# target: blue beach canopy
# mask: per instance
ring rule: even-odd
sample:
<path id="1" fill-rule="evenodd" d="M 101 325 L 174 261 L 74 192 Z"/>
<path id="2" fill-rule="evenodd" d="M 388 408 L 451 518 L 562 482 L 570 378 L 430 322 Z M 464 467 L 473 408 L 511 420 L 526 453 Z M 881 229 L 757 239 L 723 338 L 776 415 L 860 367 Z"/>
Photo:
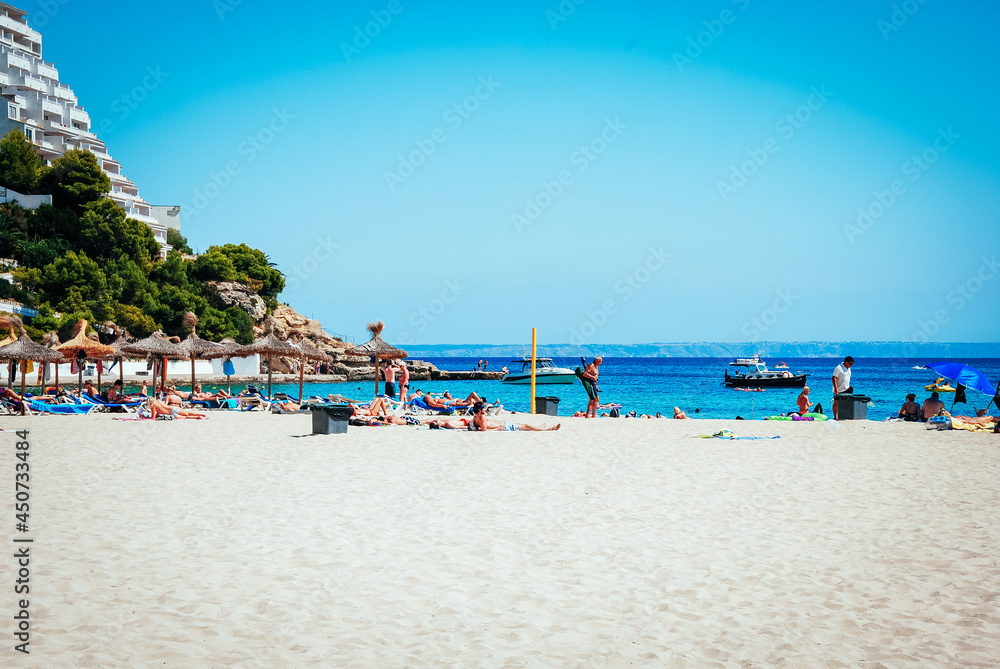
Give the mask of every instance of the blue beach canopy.
<path id="1" fill-rule="evenodd" d="M 986 376 L 977 370 L 964 364 L 955 362 L 943 362 L 925 365 L 927 368 L 939 374 L 965 386 L 991 396 L 996 395 L 996 389 L 988 380 Z"/>

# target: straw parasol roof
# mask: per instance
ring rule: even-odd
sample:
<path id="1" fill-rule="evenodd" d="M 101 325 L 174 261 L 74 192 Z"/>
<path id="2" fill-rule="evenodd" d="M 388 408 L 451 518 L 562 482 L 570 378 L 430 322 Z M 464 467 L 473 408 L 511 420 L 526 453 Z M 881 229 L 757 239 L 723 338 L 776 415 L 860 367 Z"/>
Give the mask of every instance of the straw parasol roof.
<path id="1" fill-rule="evenodd" d="M 273 355 L 298 358 L 300 354 L 300 349 L 277 338 L 273 333 L 275 322 L 273 318 L 269 316 L 265 321 L 266 335 L 255 340 L 249 345 L 242 347 L 232 354 L 239 357 L 246 357 L 257 354 L 262 354 L 266 356 L 268 363 L 268 397 L 271 393 L 272 379 L 272 370 L 271 359 Z"/>
<path id="2" fill-rule="evenodd" d="M 20 332 L 19 338 L 13 343 L 0 347 L 0 360 L 26 360 L 42 362 L 63 361 L 63 354 L 57 351 L 38 344 L 31 340 L 25 333 L 21 319 L 15 316 L 11 318 L 12 326 Z"/>
<path id="3" fill-rule="evenodd" d="M 327 354 L 323 352 L 313 345 L 309 340 L 304 338 L 296 344 L 300 351 L 300 358 L 319 361 L 332 362 L 333 359 Z"/>
<path id="4" fill-rule="evenodd" d="M 179 346 L 186 355 L 191 357 L 210 358 L 222 357 L 226 355 L 227 351 L 225 347 L 219 344 L 200 338 L 196 333 L 196 328 L 198 320 L 197 316 L 192 312 L 188 312 L 184 318 L 184 325 L 192 330 L 187 337 Z"/>
<path id="5" fill-rule="evenodd" d="M 163 357 L 178 359 L 183 359 L 189 357 L 181 348 L 179 344 L 175 344 L 167 340 L 161 331 L 157 331 L 148 337 L 138 341 L 121 346 L 121 351 L 126 354 L 130 354 L 153 355 Z"/>
<path id="6" fill-rule="evenodd" d="M 115 352 L 111 347 L 101 344 L 86 337 L 87 321 L 84 319 L 80 319 L 74 328 L 73 337 L 69 340 L 55 347 L 55 349 L 61 352 L 65 357 L 70 358 L 77 357 L 82 351 L 88 359 L 100 359 L 111 355 Z"/>
<path id="7" fill-rule="evenodd" d="M 393 347 L 381 339 L 380 335 L 384 328 L 384 322 L 380 320 L 375 323 L 369 323 L 367 327 L 373 338 L 368 342 L 360 346 L 356 346 L 345 351 L 345 355 L 356 356 L 365 356 L 373 358 L 375 363 L 375 391 L 378 395 L 379 373 L 379 359 L 399 359 L 408 357 L 408 353 L 404 350 Z"/>
<path id="8" fill-rule="evenodd" d="M 346 355 L 356 356 L 373 357 L 385 359 L 399 359 L 409 357 L 407 352 L 387 344 L 380 336 L 384 328 L 384 321 L 379 321 L 375 323 L 369 323 L 367 327 L 368 331 L 372 334 L 372 339 L 368 342 L 360 346 L 356 346 L 345 351 Z"/>
<path id="9" fill-rule="evenodd" d="M 256 354 L 262 354 L 269 357 L 274 355 L 299 358 L 300 350 L 296 347 L 281 340 L 273 334 L 275 323 L 274 319 L 269 316 L 264 323 L 266 334 L 262 337 L 255 339 L 252 343 L 241 348 L 237 353 L 241 356 L 248 356 Z"/>

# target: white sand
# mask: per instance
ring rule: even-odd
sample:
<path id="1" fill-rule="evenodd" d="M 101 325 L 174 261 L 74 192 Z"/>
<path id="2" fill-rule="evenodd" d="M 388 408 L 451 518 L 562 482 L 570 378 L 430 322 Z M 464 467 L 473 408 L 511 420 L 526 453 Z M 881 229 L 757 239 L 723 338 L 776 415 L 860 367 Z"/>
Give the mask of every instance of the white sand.
<path id="1" fill-rule="evenodd" d="M 452 433 L 404 428 L 351 428 L 349 435 L 293 437 L 311 432 L 309 416 L 215 413 L 208 422 L 118 422 L 109 416 L 3 418 L 0 428 L 32 427 L 32 656 L 12 652 L 13 559 L 5 558 L 0 583 L 0 666 L 46 667 L 526 667 L 636 666 L 669 667 L 993 667 L 1000 665 L 1000 436 L 927 430 L 915 424 L 844 423 L 837 429 L 822 424 L 709 421 L 564 419 L 560 433 Z M 13 433 L 0 434 L 0 541 L 13 545 Z M 726 427 L 746 435 L 782 435 L 777 441 L 722 441 L 690 438 Z"/>

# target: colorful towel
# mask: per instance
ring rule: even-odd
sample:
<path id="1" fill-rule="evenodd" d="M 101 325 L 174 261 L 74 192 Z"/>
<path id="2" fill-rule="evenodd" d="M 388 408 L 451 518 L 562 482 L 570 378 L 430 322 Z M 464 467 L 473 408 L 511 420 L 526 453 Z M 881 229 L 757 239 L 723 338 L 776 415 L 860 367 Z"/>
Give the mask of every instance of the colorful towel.
<path id="1" fill-rule="evenodd" d="M 711 435 L 698 435 L 699 438 L 709 439 L 713 438 L 733 440 L 759 440 L 780 439 L 780 436 L 760 437 L 753 436 L 747 437 L 736 436 L 733 432 L 725 429 Z"/>

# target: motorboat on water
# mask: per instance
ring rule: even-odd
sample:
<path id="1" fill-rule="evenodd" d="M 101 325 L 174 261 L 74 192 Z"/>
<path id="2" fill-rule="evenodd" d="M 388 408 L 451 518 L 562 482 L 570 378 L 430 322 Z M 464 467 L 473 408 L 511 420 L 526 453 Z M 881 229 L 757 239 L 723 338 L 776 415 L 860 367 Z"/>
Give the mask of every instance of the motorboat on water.
<path id="1" fill-rule="evenodd" d="M 778 369 L 770 370 L 758 354 L 748 358 L 738 358 L 729 364 L 730 369 L 725 371 L 725 385 L 729 387 L 751 388 L 776 387 L 801 387 L 805 385 L 808 374 L 798 373 L 794 374 L 786 369 Z"/>
<path id="2" fill-rule="evenodd" d="M 536 358 L 535 370 L 536 384 L 571 384 L 576 381 L 577 376 L 574 370 L 553 366 L 551 358 Z M 520 372 L 515 368 L 505 374 L 501 381 L 505 383 L 516 384 L 531 384 L 531 369 L 532 359 L 528 357 L 523 357 L 510 362 L 512 366 L 520 364 Z"/>

